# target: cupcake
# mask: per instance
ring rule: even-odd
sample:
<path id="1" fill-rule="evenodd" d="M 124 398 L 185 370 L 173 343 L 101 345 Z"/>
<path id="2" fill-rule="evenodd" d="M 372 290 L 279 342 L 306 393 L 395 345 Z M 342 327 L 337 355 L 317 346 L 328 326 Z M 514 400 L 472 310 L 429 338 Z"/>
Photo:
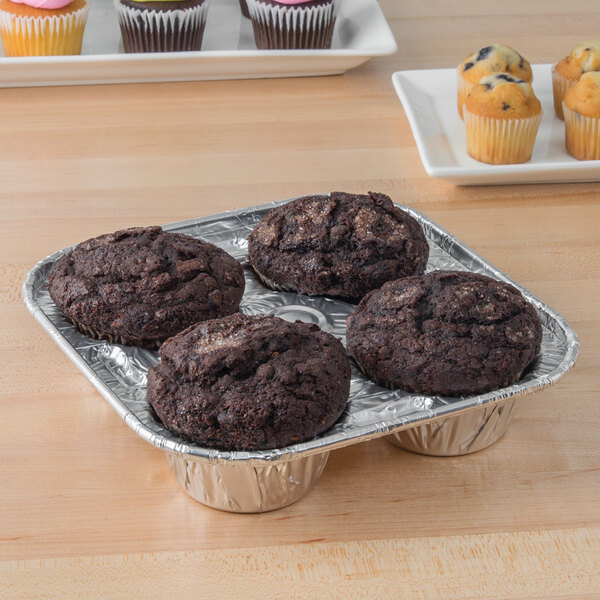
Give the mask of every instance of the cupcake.
<path id="1" fill-rule="evenodd" d="M 591 41 L 580 44 L 574 48 L 570 54 L 553 65 L 552 70 L 552 76 L 554 107 L 556 115 L 561 119 L 564 119 L 562 102 L 567 90 L 577 82 L 583 73 L 600 70 L 600 41 Z"/>
<path id="2" fill-rule="evenodd" d="M 250 16 L 247 3 L 247 0 L 239 0 L 240 9 L 244 17 L 249 18 Z"/>
<path id="3" fill-rule="evenodd" d="M 190 51 L 201 49 L 202 41 L 208 12 L 209 0 L 150 0 L 146 1 L 128 0 L 115 0 L 115 4 L 125 53 Z"/>
<path id="4" fill-rule="evenodd" d="M 540 102 L 534 94 L 531 85 L 525 81 L 504 73 L 494 73 L 483 78 L 473 88 L 467 97 L 463 112 L 465 124 L 467 149 L 468 154 L 476 160 L 491 164 L 511 164 L 527 162 L 531 157 L 542 114 Z"/>
<path id="5" fill-rule="evenodd" d="M 238 314 L 197 324 L 170 339 L 160 348 L 160 363 L 149 370 L 147 383 L 148 401 L 166 428 L 179 436 L 207 447 L 229 450 L 259 450 L 283 447 L 308 440 L 330 428 L 341 415 L 348 399 L 351 373 L 349 361 L 341 342 L 315 325 L 298 321 L 291 323 L 274 316 L 248 316 Z"/>
<path id="6" fill-rule="evenodd" d="M 463 118 L 463 105 L 470 90 L 485 76 L 495 72 L 504 72 L 531 83 L 533 76 L 530 63 L 511 47 L 497 44 L 492 44 L 481 49 L 465 58 L 458 67 L 457 72 L 458 83 L 457 98 L 457 104 L 459 115 Z"/>
<path id="7" fill-rule="evenodd" d="M 511 285 L 476 273 L 453 271 L 434 271 L 427 274 L 386 283 L 366 296 L 347 320 L 347 350 L 366 375 L 380 385 L 393 389 L 399 388 L 410 392 L 431 395 L 455 396 L 480 394 L 507 386 L 517 381 L 539 351 L 542 337 L 542 327 L 534 307 Z"/>
<path id="8" fill-rule="evenodd" d="M 6 57 L 23 56 L 77 55 L 81 53 L 82 41 L 89 10 L 86 0 L 0 0 L 0 33 Z"/>
<path id="9" fill-rule="evenodd" d="M 55 304 L 79 330 L 91 337 L 121 344 L 155 348 L 169 337 L 197 322 L 230 314 L 237 310 L 244 290 L 244 276 L 241 264 L 226 252 L 210 243 L 186 235 L 163 232 L 160 227 L 138 227 L 100 236 L 83 242 L 57 262 L 48 279 L 48 291 Z"/>
<path id="10" fill-rule="evenodd" d="M 337 14 L 337 0 L 246 0 L 253 27 L 256 46 L 260 49 L 325 49 L 330 48 Z"/>
<path id="11" fill-rule="evenodd" d="M 600 160 L 600 70 L 583 74 L 577 83 L 566 92 L 563 102 L 563 108 L 565 124 L 565 144 L 570 155 L 579 160 Z"/>
<path id="12" fill-rule="evenodd" d="M 287 203 L 269 211 L 252 232 L 248 241 L 249 261 L 266 286 L 285 291 L 294 291 L 311 295 L 327 295 L 358 302 L 367 292 L 390 280 L 424 272 L 430 249 L 420 225 L 411 215 L 395 206 L 387 195 L 371 192 L 366 195 L 333 192 L 328 195 L 307 196 Z"/>

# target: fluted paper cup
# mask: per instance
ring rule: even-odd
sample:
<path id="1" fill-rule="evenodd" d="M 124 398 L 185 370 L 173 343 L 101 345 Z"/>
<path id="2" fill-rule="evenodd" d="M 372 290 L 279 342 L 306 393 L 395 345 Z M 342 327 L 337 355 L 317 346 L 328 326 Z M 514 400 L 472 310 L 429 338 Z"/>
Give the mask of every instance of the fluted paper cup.
<path id="1" fill-rule="evenodd" d="M 303 5 L 294 6 L 288 5 L 272 5 L 256 0 L 247 0 L 248 8 L 253 27 L 256 46 L 260 49 L 326 49 L 331 47 L 333 33 L 337 12 L 337 0 L 324 4 L 311 7 Z"/>
<path id="2" fill-rule="evenodd" d="M 570 155 L 579 160 L 596 160 L 600 159 L 600 118 L 584 116 L 568 108 L 563 101 L 562 105 L 565 123 L 565 143 L 567 151 Z"/>
<path id="3" fill-rule="evenodd" d="M 569 79 L 561 75 L 555 70 L 556 62 L 552 67 L 552 77 L 553 99 L 555 113 L 557 117 L 564 120 L 563 105 L 563 99 L 567 91 L 577 83 L 577 79 Z"/>
<path id="4" fill-rule="evenodd" d="M 478 161 L 490 164 L 514 164 L 527 162 L 531 157 L 542 114 L 520 119 L 496 119 L 477 115 L 469 112 L 465 106 L 463 110 L 466 134 L 467 151 L 470 156 Z"/>
<path id="5" fill-rule="evenodd" d="M 0 10 L 0 35 L 4 47 L 5 55 L 9 57 L 26 56 L 76 55 L 81 53 L 82 41 L 89 10 L 88 4 L 68 14 L 41 16 L 21 16 Z"/>
<path id="6" fill-rule="evenodd" d="M 164 11 L 135 8 L 123 4 L 118 0 L 114 0 L 121 31 L 124 51 L 130 53 L 192 51 L 201 49 L 202 41 L 208 12 L 209 0 L 205 0 L 202 4 L 181 10 L 179 9 Z"/>

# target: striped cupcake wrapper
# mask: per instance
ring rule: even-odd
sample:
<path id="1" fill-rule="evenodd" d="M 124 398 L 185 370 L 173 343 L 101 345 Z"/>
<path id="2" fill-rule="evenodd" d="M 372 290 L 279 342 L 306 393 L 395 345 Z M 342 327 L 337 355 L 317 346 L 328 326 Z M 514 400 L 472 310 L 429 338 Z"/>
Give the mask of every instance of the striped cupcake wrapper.
<path id="1" fill-rule="evenodd" d="M 124 52 L 131 53 L 192 51 L 201 49 L 202 42 L 209 6 L 209 0 L 205 0 L 201 5 L 182 10 L 162 11 L 135 8 L 121 4 L 119 0 L 115 0 L 114 3 L 118 18 L 122 36 Z"/>
<path id="2" fill-rule="evenodd" d="M 256 45 L 260 49 L 325 49 L 330 48 L 337 14 L 337 0 L 328 4 L 311 7 L 301 6 L 296 7 L 268 5 L 258 0 L 246 0 L 253 26 Z"/>

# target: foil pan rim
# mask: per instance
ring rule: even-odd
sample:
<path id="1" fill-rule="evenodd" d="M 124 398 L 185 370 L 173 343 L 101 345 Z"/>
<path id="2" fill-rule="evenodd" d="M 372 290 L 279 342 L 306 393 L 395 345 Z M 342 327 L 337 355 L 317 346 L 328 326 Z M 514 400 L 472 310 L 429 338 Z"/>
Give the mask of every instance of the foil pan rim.
<path id="1" fill-rule="evenodd" d="M 55 252 L 37 262 L 27 275 L 22 287 L 22 296 L 29 311 L 38 322 L 132 430 L 143 439 L 165 452 L 186 456 L 191 459 L 233 466 L 262 466 L 277 461 L 286 461 L 322 452 L 326 452 L 461 414 L 486 405 L 499 404 L 543 389 L 554 383 L 570 370 L 578 357 L 580 346 L 576 332 L 570 326 L 567 320 L 525 288 L 489 262 L 464 243 L 422 213 L 409 206 L 395 203 L 400 208 L 406 211 L 441 238 L 450 241 L 451 248 L 458 248 L 480 264 L 491 276 L 514 285 L 537 309 L 551 318 L 565 338 L 566 349 L 559 364 L 549 373 L 534 379 L 483 394 L 455 399 L 435 409 L 426 409 L 403 416 L 390 423 L 382 422 L 354 428 L 353 434 L 328 438 L 327 431 L 320 437 L 301 444 L 275 449 L 256 451 L 226 451 L 204 447 L 178 439 L 170 439 L 152 430 L 139 419 L 103 381 L 56 328 L 49 317 L 45 314 L 34 297 L 34 285 L 40 271 L 44 266 L 57 260 L 65 253 L 74 248 L 76 244 Z M 290 202 L 297 198 L 292 198 L 171 223 L 162 226 L 165 231 L 175 231 L 220 220 L 226 217 L 236 217 L 252 211 L 261 211 Z M 413 394 L 414 399 L 430 397 Z"/>

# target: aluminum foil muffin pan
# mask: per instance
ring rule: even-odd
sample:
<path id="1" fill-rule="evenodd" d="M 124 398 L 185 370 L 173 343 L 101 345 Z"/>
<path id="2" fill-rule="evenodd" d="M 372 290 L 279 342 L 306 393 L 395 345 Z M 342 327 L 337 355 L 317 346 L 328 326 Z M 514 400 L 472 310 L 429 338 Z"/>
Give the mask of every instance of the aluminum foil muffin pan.
<path id="1" fill-rule="evenodd" d="M 289 505 L 305 495 L 324 468 L 330 450 L 390 434 L 390 441 L 408 450 L 441 456 L 463 454 L 483 449 L 501 437 L 507 428 L 515 398 L 540 390 L 556 381 L 573 366 L 579 351 L 577 336 L 565 319 L 425 216 L 409 207 L 398 205 L 417 219 L 422 226 L 431 248 L 427 270 L 450 269 L 478 272 L 514 284 L 536 308 L 543 326 L 543 339 L 539 355 L 517 384 L 485 394 L 458 398 L 424 396 L 380 387 L 365 378 L 353 363 L 349 402 L 341 418 L 330 430 L 310 441 L 283 448 L 249 452 L 216 450 L 186 442 L 163 427 L 146 401 L 146 381 L 148 368 L 157 363 L 158 355 L 153 351 L 90 339 L 76 330 L 55 306 L 47 291 L 47 277 L 56 261 L 72 248 L 57 252 L 38 263 L 29 273 L 23 287 L 24 300 L 32 314 L 136 434 L 165 452 L 174 474 L 189 495 L 208 506 L 235 512 L 263 512 Z M 166 225 L 165 230 L 200 237 L 219 246 L 242 262 L 245 268 L 246 290 L 239 310 L 247 314 L 273 314 L 285 319 L 312 322 L 345 342 L 345 318 L 355 308 L 351 304 L 338 300 L 270 290 L 263 286 L 247 262 L 247 237 L 264 214 L 282 201 Z"/>

